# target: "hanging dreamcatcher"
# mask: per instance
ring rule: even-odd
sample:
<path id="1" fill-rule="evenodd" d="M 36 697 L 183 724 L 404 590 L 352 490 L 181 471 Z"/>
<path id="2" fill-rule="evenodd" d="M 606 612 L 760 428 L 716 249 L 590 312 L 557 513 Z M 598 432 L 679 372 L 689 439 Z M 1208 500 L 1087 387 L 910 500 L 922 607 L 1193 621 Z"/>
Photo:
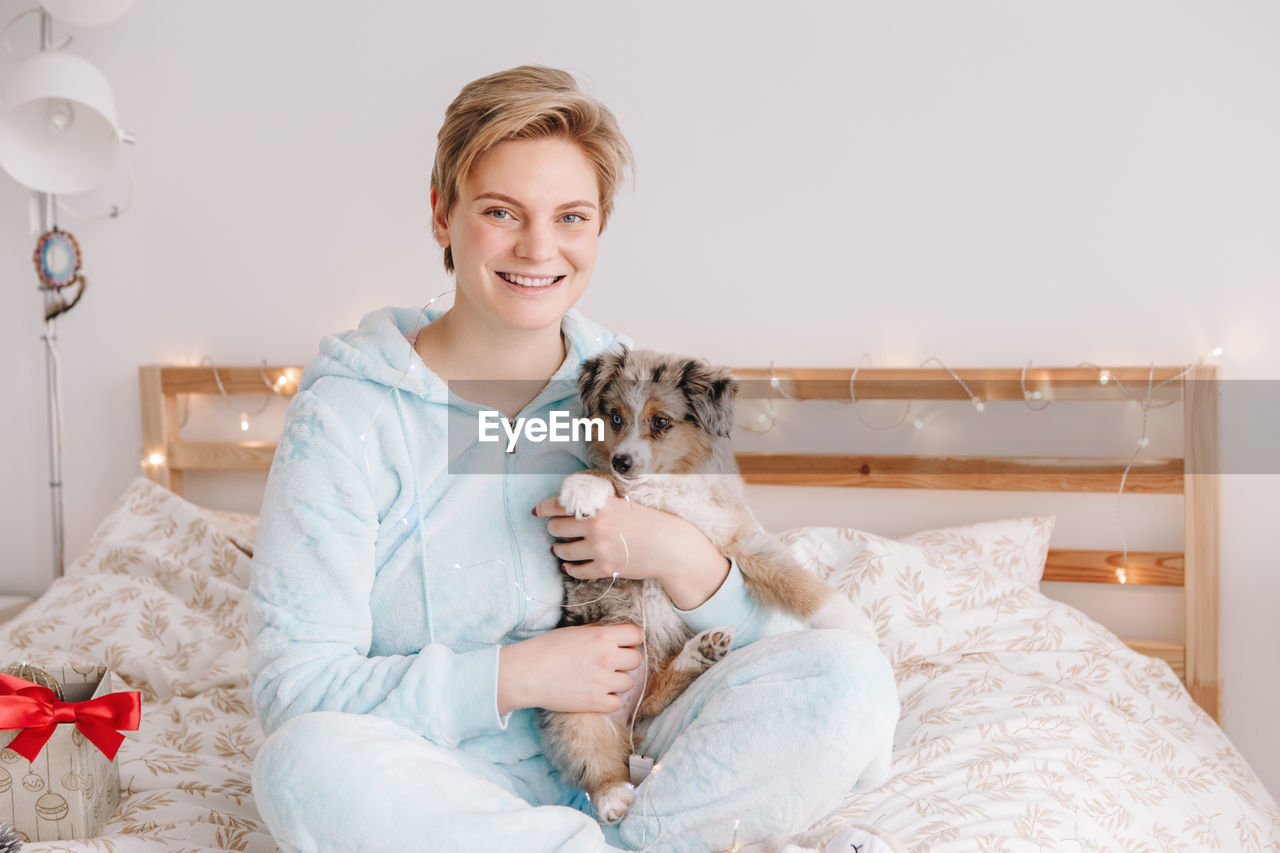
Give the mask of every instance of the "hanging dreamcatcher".
<path id="1" fill-rule="evenodd" d="M 45 320 L 50 320 L 68 311 L 76 305 L 82 297 L 86 286 L 86 279 L 81 273 L 81 256 L 79 246 L 73 235 L 56 227 L 39 237 L 33 259 L 42 289 L 46 294 Z"/>

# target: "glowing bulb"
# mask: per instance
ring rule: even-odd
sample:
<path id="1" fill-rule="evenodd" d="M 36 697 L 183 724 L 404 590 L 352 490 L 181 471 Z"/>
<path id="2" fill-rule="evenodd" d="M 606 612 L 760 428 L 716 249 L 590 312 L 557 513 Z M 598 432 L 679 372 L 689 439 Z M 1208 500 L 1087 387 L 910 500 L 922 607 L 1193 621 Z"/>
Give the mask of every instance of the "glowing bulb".
<path id="1" fill-rule="evenodd" d="M 152 452 L 147 458 L 147 462 L 149 465 L 156 466 L 162 465 L 165 461 L 164 455 L 158 452 Z"/>
<path id="2" fill-rule="evenodd" d="M 975 410 L 981 413 L 984 409 L 984 405 L 980 398 L 976 396 L 974 396 L 971 401 Z"/>
<path id="3" fill-rule="evenodd" d="M 912 424 L 915 429 L 920 430 L 922 429 L 924 424 L 920 419 L 917 418 L 912 420 Z"/>
<path id="4" fill-rule="evenodd" d="M 1149 438 L 1145 435 L 1140 438 L 1138 442 L 1138 446 L 1144 448 L 1149 445 Z"/>
<path id="5" fill-rule="evenodd" d="M 1220 357 L 1223 353 L 1223 348 L 1219 346 L 1215 348 L 1209 352 L 1209 357 Z"/>
<path id="6" fill-rule="evenodd" d="M 1099 380 L 1100 384 L 1105 385 L 1108 383 L 1111 377 L 1109 370 L 1103 369 L 1099 375 Z"/>
<path id="7" fill-rule="evenodd" d="M 1127 575 L 1125 567 L 1120 567 L 1115 570 L 1115 574 L 1120 584 L 1127 584 Z"/>
<path id="8" fill-rule="evenodd" d="M 282 373 L 277 379 L 274 384 L 277 389 L 281 388 L 285 385 L 288 380 L 286 375 Z"/>
<path id="9" fill-rule="evenodd" d="M 249 425 L 248 416 L 246 412 L 241 412 L 240 417 L 240 427 L 242 431 L 248 431 Z"/>
<path id="10" fill-rule="evenodd" d="M 774 387 L 778 387 L 780 383 L 779 379 L 775 376 L 770 379 L 770 385 Z"/>

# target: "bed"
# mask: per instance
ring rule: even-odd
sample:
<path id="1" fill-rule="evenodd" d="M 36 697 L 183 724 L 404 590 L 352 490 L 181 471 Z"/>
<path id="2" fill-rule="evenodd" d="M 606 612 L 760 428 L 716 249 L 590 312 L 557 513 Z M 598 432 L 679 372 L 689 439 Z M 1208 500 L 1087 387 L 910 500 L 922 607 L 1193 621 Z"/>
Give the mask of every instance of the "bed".
<path id="1" fill-rule="evenodd" d="M 1054 518 L 1034 516 L 922 532 L 895 541 L 852 527 L 799 527 L 782 533 L 801 560 L 850 595 L 874 621 L 895 672 L 902 706 L 890 779 L 879 788 L 851 795 L 817 824 L 869 823 L 918 851 L 1280 851 L 1280 808 L 1220 729 L 1217 485 L 1206 464 L 1217 453 L 1214 369 L 1199 366 L 1187 382 L 1169 382 L 1159 393 L 1184 409 L 1185 447 L 1180 458 L 1144 459 L 1127 472 L 1129 490 L 1184 495 L 1185 545 L 1181 552 L 1131 551 L 1122 567 L 1119 553 L 1050 548 Z M 267 470 L 274 450 L 272 443 L 187 441 L 178 427 L 181 396 L 221 393 L 210 367 L 141 367 L 144 476 L 132 482 L 63 576 L 18 617 L 0 628 L 0 658 L 52 665 L 81 661 L 108 663 L 120 680 L 143 693 L 143 722 L 119 751 L 122 803 L 101 837 L 87 841 L 31 843 L 24 850 L 113 851 L 275 850 L 254 806 L 249 781 L 253 755 L 264 738 L 249 702 L 245 608 L 256 518 L 197 506 L 182 498 L 184 473 L 203 470 Z M 938 457 L 741 453 L 738 460 L 748 482 L 839 487 L 1115 491 L 1127 460 L 1114 458 Z M 1039 592 L 1041 579 L 1184 586 L 1186 643 L 1124 642 L 1086 615 Z M 1100 383 L 1096 368 L 957 371 L 968 390 L 986 400 L 1022 400 L 1028 382 L 1073 400 L 1115 400 L 1116 385 Z M 849 370 L 738 369 L 747 396 L 847 400 Z M 967 399 L 949 370 L 861 371 L 860 399 Z M 228 394 L 291 393 L 300 372 L 296 367 L 222 368 L 218 379 Z M 1110 368 L 1110 375 L 1128 382 L 1173 379 L 1182 368 Z M 0 769 L 9 773 L 21 759 L 4 749 Z"/>

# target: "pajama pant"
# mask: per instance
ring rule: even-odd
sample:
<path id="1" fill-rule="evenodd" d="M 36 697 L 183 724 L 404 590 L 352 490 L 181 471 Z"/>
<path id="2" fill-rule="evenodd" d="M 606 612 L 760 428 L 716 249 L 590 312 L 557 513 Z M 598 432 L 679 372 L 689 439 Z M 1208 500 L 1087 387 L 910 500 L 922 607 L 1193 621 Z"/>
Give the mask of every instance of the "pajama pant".
<path id="1" fill-rule="evenodd" d="M 543 754 L 499 765 L 462 750 L 442 748 L 386 717 L 317 711 L 290 719 L 268 738 L 255 759 L 252 782 L 259 812 L 285 851 L 408 851 L 571 853 L 641 849 L 665 853 L 728 850 L 739 820 L 739 844 L 802 829 L 832 811 L 852 788 L 878 785 L 886 779 L 899 706 L 892 670 L 880 651 L 866 639 L 840 631 L 813 629 L 770 636 L 736 650 L 696 679 L 686 692 L 645 728 L 640 753 L 659 759 L 656 770 L 636 791 L 636 801 L 620 823 L 602 827 L 591 815 L 584 793 L 565 784 Z"/>

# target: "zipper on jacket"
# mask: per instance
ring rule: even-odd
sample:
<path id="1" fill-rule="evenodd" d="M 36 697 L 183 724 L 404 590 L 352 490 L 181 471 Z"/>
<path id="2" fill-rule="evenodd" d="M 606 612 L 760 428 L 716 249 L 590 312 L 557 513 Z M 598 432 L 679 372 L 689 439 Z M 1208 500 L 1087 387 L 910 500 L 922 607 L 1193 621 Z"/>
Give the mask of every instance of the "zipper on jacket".
<path id="1" fill-rule="evenodd" d="M 523 571 L 523 565 L 518 541 L 512 521 L 510 486 L 512 476 L 511 465 L 514 454 L 506 453 L 504 457 L 503 492 L 503 507 L 512 556 L 512 570 L 515 576 L 514 580 L 519 584 L 518 588 L 524 590 L 528 589 Z M 522 627 L 527 616 L 528 602 L 526 598 L 527 594 L 518 596 L 518 616 L 514 628 Z"/>

